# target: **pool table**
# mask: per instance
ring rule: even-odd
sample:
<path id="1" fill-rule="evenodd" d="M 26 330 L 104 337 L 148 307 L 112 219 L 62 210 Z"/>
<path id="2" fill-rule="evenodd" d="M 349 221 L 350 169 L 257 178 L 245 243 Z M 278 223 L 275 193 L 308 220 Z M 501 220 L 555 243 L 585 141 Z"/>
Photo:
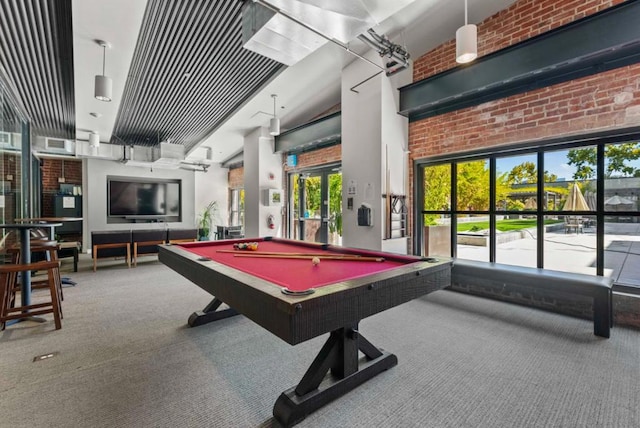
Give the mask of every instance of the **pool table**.
<path id="1" fill-rule="evenodd" d="M 189 326 L 196 326 L 238 314 L 242 314 L 290 344 L 294 345 L 326 333 L 330 335 L 298 385 L 283 392 L 277 400 L 273 410 L 274 417 L 286 427 L 301 421 L 310 413 L 398 363 L 396 356 L 373 345 L 358 331 L 358 324 L 362 319 L 450 285 L 451 261 L 402 255 L 268 237 L 264 238 L 211 241 L 159 246 L 159 260 L 214 296 L 205 309 L 190 315 Z M 248 249 L 249 243 L 256 243 L 258 248 Z M 224 302 L 228 309 L 219 309 Z"/>

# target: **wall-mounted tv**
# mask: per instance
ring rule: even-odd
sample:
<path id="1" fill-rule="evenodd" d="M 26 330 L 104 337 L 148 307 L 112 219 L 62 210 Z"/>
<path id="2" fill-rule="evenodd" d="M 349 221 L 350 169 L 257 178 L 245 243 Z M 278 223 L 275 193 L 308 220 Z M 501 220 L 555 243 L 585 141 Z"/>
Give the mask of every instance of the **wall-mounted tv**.
<path id="1" fill-rule="evenodd" d="M 107 195 L 108 219 L 143 220 L 181 221 L 181 180 L 171 180 L 136 178 L 107 176 Z"/>

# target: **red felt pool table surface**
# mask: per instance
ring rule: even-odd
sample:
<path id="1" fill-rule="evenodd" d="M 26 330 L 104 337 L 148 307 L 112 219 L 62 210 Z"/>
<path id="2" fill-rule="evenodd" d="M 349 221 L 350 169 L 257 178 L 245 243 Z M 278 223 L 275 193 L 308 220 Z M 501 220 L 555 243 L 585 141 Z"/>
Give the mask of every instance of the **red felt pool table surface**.
<path id="1" fill-rule="evenodd" d="M 237 257 L 237 253 L 251 255 L 252 251 L 247 250 L 233 253 L 225 252 L 234 250 L 233 242 L 217 241 L 178 244 L 185 250 L 271 282 L 295 292 L 316 288 L 396 268 L 411 263 L 419 261 L 419 258 L 407 256 L 397 256 L 392 259 L 386 258 L 383 262 L 373 261 L 362 261 L 322 259 L 318 265 L 314 265 L 309 259 L 248 257 Z M 379 254 L 373 251 L 348 249 L 343 252 L 332 251 L 316 247 L 264 240 L 259 240 L 257 252 L 292 253 L 319 254 L 330 256 L 357 255 L 378 258 Z"/>

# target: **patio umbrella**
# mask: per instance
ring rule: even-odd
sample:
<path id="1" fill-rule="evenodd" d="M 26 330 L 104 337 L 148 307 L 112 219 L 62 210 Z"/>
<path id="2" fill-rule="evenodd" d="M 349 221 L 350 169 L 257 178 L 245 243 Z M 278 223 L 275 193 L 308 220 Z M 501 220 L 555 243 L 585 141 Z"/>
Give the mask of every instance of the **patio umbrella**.
<path id="1" fill-rule="evenodd" d="M 570 190 L 566 201 L 563 207 L 563 211 L 589 211 L 590 209 L 584 197 L 577 184 L 578 183 L 574 183 Z M 577 234 L 579 233 L 581 226 L 581 220 L 574 216 L 572 221 L 570 217 L 567 219 L 569 220 L 565 227 L 570 229 L 575 228 Z"/>
<path id="2" fill-rule="evenodd" d="M 577 184 L 575 181 L 571 188 L 568 196 L 563 207 L 563 211 L 589 211 L 590 209 L 584 197 Z"/>
<path id="3" fill-rule="evenodd" d="M 617 211 L 624 211 L 631 210 L 633 207 L 634 201 L 616 195 L 613 196 L 605 201 L 605 205 L 609 209 Z"/>
<path id="4" fill-rule="evenodd" d="M 535 210 L 537 207 L 536 199 L 532 197 L 531 198 L 527 198 L 524 202 L 524 209 L 527 210 Z"/>

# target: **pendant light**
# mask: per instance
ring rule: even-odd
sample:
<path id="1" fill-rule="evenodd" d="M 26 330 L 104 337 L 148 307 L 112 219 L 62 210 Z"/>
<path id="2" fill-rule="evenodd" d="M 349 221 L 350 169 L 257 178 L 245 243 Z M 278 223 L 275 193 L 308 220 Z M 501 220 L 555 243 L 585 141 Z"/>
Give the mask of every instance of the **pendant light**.
<path id="1" fill-rule="evenodd" d="M 100 143 L 100 138 L 98 133 L 93 131 L 89 134 L 89 143 L 90 147 L 95 148 L 99 147 Z"/>
<path id="2" fill-rule="evenodd" d="M 101 101 L 110 102 L 112 99 L 112 79 L 105 75 L 106 53 L 106 48 L 110 47 L 109 43 L 101 40 L 96 40 L 96 43 L 103 47 L 103 60 L 102 75 L 96 75 L 95 78 L 94 92 L 95 98 Z"/>
<path id="3" fill-rule="evenodd" d="M 477 56 L 477 26 L 473 24 L 468 24 L 468 13 L 467 0 L 465 0 L 465 25 L 459 28 L 456 32 L 456 62 L 463 64 L 473 61 Z"/>
<path id="4" fill-rule="evenodd" d="M 273 118 L 270 119 L 269 133 L 273 136 L 278 136 L 280 133 L 280 120 L 276 115 L 276 101 L 277 95 L 275 94 L 270 95 L 273 99 Z"/>

